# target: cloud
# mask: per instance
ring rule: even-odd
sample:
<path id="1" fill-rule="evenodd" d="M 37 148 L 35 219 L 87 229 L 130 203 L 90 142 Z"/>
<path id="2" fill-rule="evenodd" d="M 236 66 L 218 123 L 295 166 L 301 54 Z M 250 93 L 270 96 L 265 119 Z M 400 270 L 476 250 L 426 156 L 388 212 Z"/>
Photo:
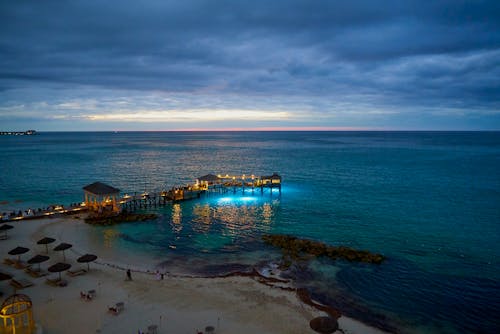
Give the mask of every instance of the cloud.
<path id="1" fill-rule="evenodd" d="M 67 2 L 47 1 L 0 2 L 0 117 L 21 118 L 28 115 L 46 119 L 51 115 L 85 122 L 83 115 L 94 115 L 96 122 L 100 115 L 131 115 L 146 111 L 173 110 L 179 113 L 213 113 L 217 110 L 226 110 L 225 118 L 231 122 L 242 111 L 267 111 L 260 120 L 274 122 L 328 122 L 331 127 L 342 121 L 352 126 L 369 126 L 375 118 L 394 125 L 396 114 L 431 114 L 429 110 L 446 109 L 449 118 L 473 114 L 491 114 L 500 111 L 500 4 L 496 1 L 457 2 L 453 1 L 387 1 L 382 4 L 371 1 L 322 1 L 288 0 L 242 2 L 197 0 L 180 1 L 109 1 L 99 5 L 81 0 Z M 264 116 L 285 111 L 289 117 L 270 119 Z"/>

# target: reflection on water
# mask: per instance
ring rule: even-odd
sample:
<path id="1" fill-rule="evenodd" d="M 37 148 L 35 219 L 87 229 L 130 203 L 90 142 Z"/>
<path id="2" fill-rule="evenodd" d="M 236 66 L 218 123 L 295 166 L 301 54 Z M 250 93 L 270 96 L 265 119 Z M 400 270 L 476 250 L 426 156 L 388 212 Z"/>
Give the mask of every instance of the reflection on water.
<path id="1" fill-rule="evenodd" d="M 270 225 L 272 221 L 273 215 L 273 211 L 271 205 L 268 203 L 264 203 L 262 207 L 262 220 L 263 224 L 268 225 Z"/>
<path id="2" fill-rule="evenodd" d="M 173 204 L 161 210 L 162 218 L 152 227 L 154 236 L 148 239 L 161 247 L 175 243 L 177 251 L 201 251 L 206 248 L 206 244 L 212 244 L 211 250 L 221 249 L 230 244 L 241 244 L 244 240 L 251 241 L 257 239 L 261 233 L 267 233 L 271 230 L 275 217 L 275 212 L 279 205 L 279 199 L 263 198 L 259 196 L 254 197 L 246 196 L 232 196 L 230 197 L 216 197 L 199 201 L 193 201 Z M 164 226 L 169 226 L 169 232 L 165 233 Z M 153 241 L 158 238 L 157 242 Z"/>
<path id="3" fill-rule="evenodd" d="M 279 200 L 275 200 L 273 203 L 267 202 L 263 202 L 259 197 L 222 197 L 211 203 L 198 203 L 194 205 L 192 212 L 191 221 L 193 230 L 199 233 L 208 233 L 212 225 L 216 224 L 216 233 L 234 238 L 244 235 L 249 235 L 253 232 L 268 232 L 273 221 L 274 213 L 273 206 L 278 206 Z"/>
<path id="4" fill-rule="evenodd" d="M 172 231 L 175 233 L 180 233 L 182 230 L 182 209 L 180 204 L 176 203 L 172 205 L 172 217 L 171 221 Z"/>
<path id="5" fill-rule="evenodd" d="M 104 247 L 109 248 L 113 248 L 114 244 L 116 241 L 120 236 L 120 232 L 117 230 L 110 228 L 103 230 L 103 243 Z"/>

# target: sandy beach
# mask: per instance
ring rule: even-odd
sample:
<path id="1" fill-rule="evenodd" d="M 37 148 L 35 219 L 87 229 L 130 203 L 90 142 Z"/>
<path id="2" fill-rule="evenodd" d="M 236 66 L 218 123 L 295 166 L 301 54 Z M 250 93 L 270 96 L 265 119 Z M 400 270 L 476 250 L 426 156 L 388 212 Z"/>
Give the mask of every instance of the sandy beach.
<path id="1" fill-rule="evenodd" d="M 1 263 L 1 271 L 10 274 L 17 279 L 27 279 L 33 282 L 33 286 L 17 291 L 29 296 L 33 302 L 34 317 L 41 333 L 61 334 L 66 333 L 129 333 L 147 332 L 148 325 L 156 325 L 159 334 L 168 333 L 195 334 L 212 325 L 217 333 L 315 333 L 309 326 L 310 319 L 326 314 L 301 302 L 294 292 L 264 285 L 249 277 L 207 278 L 192 278 L 166 275 L 163 280 L 158 280 L 152 263 L 145 262 L 138 258 L 118 259 L 115 253 L 88 240 L 86 230 L 93 228 L 80 219 L 68 218 L 53 218 L 9 223 L 16 227 L 8 232 L 9 238 L 0 242 L 3 257 L 13 257 L 6 253 L 17 246 L 30 248 L 29 252 L 22 255 L 23 261 L 45 252 L 45 247 L 35 242 L 45 236 L 56 238 L 56 242 L 48 247 L 50 260 L 42 264 L 42 269 L 63 260 L 63 253 L 50 250 L 60 242 L 69 242 L 74 246 L 65 252 L 67 262 L 72 265 L 71 270 L 88 267 L 76 261 L 81 254 L 92 253 L 98 256 L 97 263 L 91 263 L 89 272 L 84 275 L 73 277 L 63 274 L 68 283 L 67 287 L 54 287 L 46 284 L 44 279 L 58 277 L 55 273 L 39 278 L 32 278 L 23 271 Z M 343 315 L 339 320 L 340 329 L 345 333 L 384 333 L 379 330 L 365 325 Z M 124 310 L 118 315 L 109 314 L 108 308 L 118 302 L 124 302 Z M 14 292 L 7 280 L 0 283 L 4 299 Z M 80 292 L 95 290 L 96 296 L 90 301 L 80 298 Z M 124 268 L 132 268 L 132 280 L 128 282 Z"/>

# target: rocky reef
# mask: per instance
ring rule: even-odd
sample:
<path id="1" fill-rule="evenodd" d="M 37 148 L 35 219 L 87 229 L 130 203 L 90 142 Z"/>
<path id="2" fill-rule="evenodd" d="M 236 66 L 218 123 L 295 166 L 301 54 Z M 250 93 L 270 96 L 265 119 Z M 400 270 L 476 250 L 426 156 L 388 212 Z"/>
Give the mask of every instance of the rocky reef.
<path id="1" fill-rule="evenodd" d="M 331 246 L 321 242 L 305 239 L 301 239 L 293 236 L 285 235 L 264 235 L 262 238 L 265 243 L 272 245 L 281 249 L 283 254 L 284 265 L 289 266 L 292 261 L 303 260 L 313 257 L 325 256 L 335 260 L 338 259 L 342 259 L 353 262 L 358 262 L 380 264 L 385 260 L 384 255 L 372 253 L 364 250 L 358 250 L 343 246 Z"/>
<path id="2" fill-rule="evenodd" d="M 85 219 L 85 222 L 92 225 L 102 225 L 106 226 L 109 225 L 113 225 L 121 223 L 132 222 L 138 222 L 156 219 L 158 216 L 154 214 L 131 213 L 124 211 L 115 215 L 100 215 L 90 216 Z"/>

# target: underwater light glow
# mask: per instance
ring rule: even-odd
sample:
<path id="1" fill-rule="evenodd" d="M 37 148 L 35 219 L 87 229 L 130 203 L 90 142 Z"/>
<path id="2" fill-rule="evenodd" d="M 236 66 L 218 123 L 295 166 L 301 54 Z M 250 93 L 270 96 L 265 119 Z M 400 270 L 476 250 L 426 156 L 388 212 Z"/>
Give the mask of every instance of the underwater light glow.
<path id="1" fill-rule="evenodd" d="M 233 198 L 231 197 L 225 197 L 221 198 L 217 201 L 225 203 L 230 202 L 234 201 L 233 200 Z"/>
<path id="2" fill-rule="evenodd" d="M 258 200 L 258 197 L 244 196 L 227 196 L 218 199 L 217 202 L 225 204 L 232 203 L 238 204 L 239 203 L 244 203 L 253 202 Z"/>

